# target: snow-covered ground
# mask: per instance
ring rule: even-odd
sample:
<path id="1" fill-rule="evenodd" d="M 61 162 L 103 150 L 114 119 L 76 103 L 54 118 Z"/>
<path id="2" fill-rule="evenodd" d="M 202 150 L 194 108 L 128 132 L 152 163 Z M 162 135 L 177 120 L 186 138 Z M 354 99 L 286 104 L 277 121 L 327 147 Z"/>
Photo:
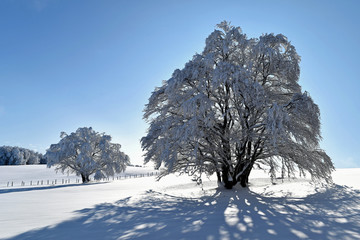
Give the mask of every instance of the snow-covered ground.
<path id="1" fill-rule="evenodd" d="M 46 165 L 24 165 L 20 166 L 13 165 L 9 166 L 0 166 L 0 188 L 9 186 L 18 187 L 22 186 L 22 182 L 26 186 L 33 186 L 50 185 L 54 185 L 56 180 L 56 185 L 64 183 L 73 183 L 81 182 L 81 177 L 76 175 L 75 173 L 65 174 L 60 173 L 62 172 L 57 172 L 52 168 L 47 168 Z M 154 174 L 157 172 L 153 168 L 147 167 L 136 167 L 128 166 L 126 171 L 115 175 L 115 178 L 120 177 L 124 178 L 125 176 L 130 177 L 142 174 L 150 173 Z M 109 180 L 113 180 L 112 176 Z"/>
<path id="2" fill-rule="evenodd" d="M 360 239 L 360 169 L 338 169 L 333 175 L 334 185 L 326 187 L 312 184 L 308 179 L 279 180 L 273 185 L 267 175 L 261 171 L 253 171 L 250 177 L 251 186 L 247 189 L 239 188 L 228 190 L 218 188 L 215 179 L 205 179 L 202 188 L 198 186 L 187 177 L 168 176 L 157 182 L 154 177 L 134 178 L 124 180 L 86 184 L 71 184 L 50 186 L 0 187 L 0 239 L 168 239 L 342 239 Z M 54 174 L 49 171 L 46 177 L 42 175 L 44 170 L 39 169 L 35 166 L 12 166 L 11 170 L 7 167 L 0 167 L 0 183 L 8 182 L 10 176 L 22 181 L 34 179 L 49 178 Z M 152 168 L 128 168 L 134 174 L 139 171 L 152 171 Z"/>

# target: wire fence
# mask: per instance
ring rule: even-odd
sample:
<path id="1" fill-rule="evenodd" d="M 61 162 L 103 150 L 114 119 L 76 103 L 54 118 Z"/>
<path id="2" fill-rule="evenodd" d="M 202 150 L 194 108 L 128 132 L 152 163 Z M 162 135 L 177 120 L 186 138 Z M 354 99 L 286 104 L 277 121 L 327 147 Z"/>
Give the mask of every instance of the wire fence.
<path id="1" fill-rule="evenodd" d="M 37 186 L 44 186 L 59 185 L 74 184 L 78 184 L 82 183 L 82 182 L 81 178 L 61 178 L 63 179 L 43 180 L 38 180 L 16 181 L 7 181 L 6 187 L 12 187 Z M 137 178 L 150 177 L 159 175 L 159 172 L 147 172 L 149 173 L 130 174 L 115 176 L 108 177 L 100 179 L 89 178 L 91 182 L 108 182 L 112 181 L 129 179 L 133 178 Z"/>

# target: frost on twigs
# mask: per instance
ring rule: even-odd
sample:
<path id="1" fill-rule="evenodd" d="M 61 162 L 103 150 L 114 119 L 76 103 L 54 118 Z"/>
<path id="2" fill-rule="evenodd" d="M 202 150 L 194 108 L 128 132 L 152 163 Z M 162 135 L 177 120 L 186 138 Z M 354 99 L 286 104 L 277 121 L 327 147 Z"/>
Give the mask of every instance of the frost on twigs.
<path id="1" fill-rule="evenodd" d="M 61 139 L 59 143 L 51 145 L 45 155 L 48 161 L 48 167 L 55 166 L 57 171 L 66 172 L 64 171 L 74 172 L 82 177 L 83 182 L 90 182 L 90 175 L 94 174 L 94 179 L 99 179 L 110 176 L 125 171 L 126 166 L 130 164 L 129 157 L 124 153 L 120 151 L 121 145 L 119 144 L 111 143 L 111 136 L 96 132 L 91 128 L 79 128 L 74 132 L 68 135 L 64 132 L 61 133 Z"/>
<path id="2" fill-rule="evenodd" d="M 188 173 L 198 180 L 204 174 L 216 174 L 219 180 L 227 189 L 238 183 L 247 187 L 249 175 L 254 165 L 267 166 L 272 176 L 280 171 L 286 176 L 298 169 L 309 172 L 314 179 L 324 179 L 331 182 L 331 172 L 334 168 L 331 160 L 327 154 L 319 148 L 320 134 L 320 110 L 307 92 L 303 92 L 298 82 L 300 71 L 299 67 L 300 57 L 293 46 L 284 35 L 264 34 L 260 37 L 248 39 L 239 27 L 234 27 L 224 20 L 207 39 L 203 52 L 195 55 L 182 69 L 176 69 L 171 77 L 153 92 L 145 109 L 144 117 L 150 125 L 146 136 L 141 139 L 142 147 L 145 152 L 145 162 L 153 161 L 157 167 L 163 166 L 167 169 L 160 176 L 175 172 Z"/>

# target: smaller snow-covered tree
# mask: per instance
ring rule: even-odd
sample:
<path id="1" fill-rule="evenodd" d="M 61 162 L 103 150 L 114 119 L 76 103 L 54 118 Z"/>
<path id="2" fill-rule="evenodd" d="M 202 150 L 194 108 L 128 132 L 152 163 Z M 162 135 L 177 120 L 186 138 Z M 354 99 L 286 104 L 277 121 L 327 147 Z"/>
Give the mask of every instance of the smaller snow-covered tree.
<path id="1" fill-rule="evenodd" d="M 125 170 L 130 163 L 129 157 L 124 152 L 120 151 L 121 145 L 119 144 L 111 143 L 111 136 L 96 132 L 91 128 L 84 127 L 82 128 L 78 128 L 75 132 L 68 135 L 64 132 L 61 133 L 61 138 L 60 142 L 56 144 L 52 144 L 45 154 L 45 158 L 47 159 L 47 165 L 49 168 L 55 165 L 57 171 L 72 173 L 74 172 L 82 177 L 83 184 L 90 181 L 90 175 L 95 174 L 94 179 L 99 179 L 108 176 L 112 176 Z"/>

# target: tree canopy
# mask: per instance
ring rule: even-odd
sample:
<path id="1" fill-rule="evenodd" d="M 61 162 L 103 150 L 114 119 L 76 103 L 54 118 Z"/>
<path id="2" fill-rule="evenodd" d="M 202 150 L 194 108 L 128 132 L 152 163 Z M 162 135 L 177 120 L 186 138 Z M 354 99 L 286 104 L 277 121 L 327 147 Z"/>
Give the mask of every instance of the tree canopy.
<path id="1" fill-rule="evenodd" d="M 321 139 L 320 126 L 320 110 L 307 92 L 303 92 L 299 83 L 300 70 L 299 66 L 300 58 L 295 48 L 283 34 L 264 34 L 258 38 L 248 38 L 239 27 L 234 27 L 224 21 L 218 25 L 216 30 L 212 32 L 206 40 L 206 45 L 202 53 L 195 54 L 182 70 L 176 69 L 170 78 L 153 92 L 145 109 L 144 117 L 150 125 L 146 136 L 141 139 L 142 147 L 145 152 L 145 162 L 153 161 L 158 166 L 163 165 L 167 169 L 161 176 L 174 172 L 182 172 L 190 174 L 200 182 L 202 173 L 215 174 L 227 189 L 240 182 L 243 187 L 247 186 L 249 174 L 254 166 L 266 167 L 274 178 L 277 171 L 289 176 L 298 170 L 303 174 L 308 171 L 314 179 L 324 179 L 331 182 L 331 172 L 334 168 L 331 159 L 318 145 Z"/>
<path id="2" fill-rule="evenodd" d="M 129 157 L 124 153 L 120 151 L 121 145 L 119 144 L 111 143 L 111 136 L 96 132 L 91 128 L 83 127 L 68 135 L 64 132 L 61 133 L 61 139 L 59 143 L 50 146 L 45 155 L 48 160 L 48 167 L 56 165 L 56 170 L 60 170 L 62 172 L 74 172 L 82 177 L 82 182 L 90 182 L 90 175 L 95 174 L 94 179 L 99 179 L 108 176 L 112 176 L 125 170 L 130 163 Z"/>

